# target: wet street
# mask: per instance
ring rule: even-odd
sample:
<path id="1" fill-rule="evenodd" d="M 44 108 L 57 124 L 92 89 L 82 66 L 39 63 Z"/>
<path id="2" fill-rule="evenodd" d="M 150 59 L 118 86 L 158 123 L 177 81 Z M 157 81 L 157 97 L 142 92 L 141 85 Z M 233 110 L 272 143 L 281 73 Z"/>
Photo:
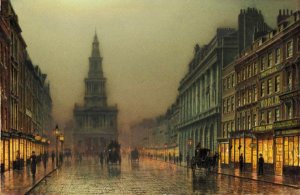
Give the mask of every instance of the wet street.
<path id="1" fill-rule="evenodd" d="M 123 160 L 122 165 L 103 165 L 103 167 L 94 159 L 84 160 L 80 163 L 70 162 L 66 162 L 62 169 L 52 174 L 39 184 L 32 192 L 32 194 L 300 194 L 300 190 L 287 187 L 249 180 L 215 174 L 206 175 L 201 171 L 197 171 L 195 176 L 185 168 L 154 160 L 144 159 L 139 162 L 131 163 L 127 160 Z"/>

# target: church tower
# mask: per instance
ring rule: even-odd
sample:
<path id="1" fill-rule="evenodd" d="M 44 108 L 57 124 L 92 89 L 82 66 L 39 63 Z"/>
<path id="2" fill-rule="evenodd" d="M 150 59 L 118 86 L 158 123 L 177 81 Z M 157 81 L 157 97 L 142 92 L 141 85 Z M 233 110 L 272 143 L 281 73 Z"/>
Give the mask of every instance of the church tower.
<path id="1" fill-rule="evenodd" d="M 103 58 L 102 58 L 99 47 L 99 42 L 96 32 L 93 39 L 92 47 L 92 51 L 89 60 L 89 69 L 88 74 L 84 81 L 85 83 L 85 87 L 84 104 L 82 105 L 75 104 L 73 112 L 74 119 L 75 123 L 75 127 L 73 130 L 73 140 L 74 148 L 75 152 L 83 152 L 87 154 L 94 154 L 104 150 L 104 149 L 111 140 L 117 140 L 118 133 L 117 128 L 117 115 L 118 111 L 117 106 L 108 106 L 107 102 L 106 83 L 106 78 L 104 77 L 104 73 L 102 63 Z"/>
<path id="2" fill-rule="evenodd" d="M 98 39 L 97 34 L 95 34 L 93 43 L 92 44 L 92 50 L 91 55 L 89 58 L 89 69 L 88 76 L 85 80 L 85 96 L 84 98 L 85 102 L 85 106 L 90 107 L 96 106 L 103 107 L 107 106 L 106 87 L 106 78 L 104 78 L 103 73 L 102 62 L 102 58 L 100 54 L 99 43 Z"/>

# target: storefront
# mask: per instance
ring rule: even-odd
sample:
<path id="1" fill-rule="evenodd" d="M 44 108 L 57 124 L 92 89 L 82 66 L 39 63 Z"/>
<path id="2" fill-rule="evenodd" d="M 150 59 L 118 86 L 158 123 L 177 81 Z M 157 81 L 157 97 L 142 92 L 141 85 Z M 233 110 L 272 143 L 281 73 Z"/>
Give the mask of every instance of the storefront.
<path id="1" fill-rule="evenodd" d="M 229 163 L 229 158 L 230 154 L 229 151 L 229 139 L 219 139 L 218 142 L 218 148 L 219 158 L 219 162 L 222 168 L 223 167 L 228 167 Z"/>
<path id="2" fill-rule="evenodd" d="M 279 121 L 274 124 L 275 132 L 275 174 L 279 175 L 286 174 L 300 174 L 300 119 L 291 119 L 289 120 Z"/>
<path id="3" fill-rule="evenodd" d="M 244 160 L 244 166 L 246 170 L 255 170 L 257 167 L 256 158 L 257 160 L 257 142 L 256 137 L 253 133 L 252 131 L 238 131 L 236 132 L 232 132 L 231 134 L 229 150 L 230 150 L 230 163 L 236 167 L 238 167 L 240 154 L 241 155 L 242 153 Z"/>

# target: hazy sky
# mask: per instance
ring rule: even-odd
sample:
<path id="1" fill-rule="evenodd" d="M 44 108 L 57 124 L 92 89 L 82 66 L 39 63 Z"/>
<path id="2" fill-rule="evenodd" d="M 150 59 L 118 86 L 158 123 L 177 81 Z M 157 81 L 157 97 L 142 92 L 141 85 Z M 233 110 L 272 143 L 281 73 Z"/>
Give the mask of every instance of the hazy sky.
<path id="1" fill-rule="evenodd" d="M 109 104 L 118 104 L 119 110 L 119 125 L 123 127 L 145 117 L 151 117 L 164 113 L 175 100 L 179 82 L 187 70 L 187 66 L 193 55 L 193 48 L 196 43 L 203 44 L 207 43 L 214 35 L 217 27 L 237 27 L 237 18 L 241 8 L 253 6 L 261 10 L 268 24 L 274 27 L 278 10 L 283 8 L 300 9 L 300 0 L 294 0 L 161 0 L 11 0 L 17 14 L 23 31 L 23 36 L 28 46 L 29 53 L 34 64 L 38 64 L 44 73 L 48 74 L 53 102 L 53 112 L 55 121 L 61 124 L 72 118 L 72 111 L 75 102 L 83 104 L 84 84 L 84 79 L 87 75 L 88 69 L 88 58 L 91 53 L 91 46 L 96 27 L 99 39 L 105 77 L 108 79 L 107 86 L 108 100 Z"/>

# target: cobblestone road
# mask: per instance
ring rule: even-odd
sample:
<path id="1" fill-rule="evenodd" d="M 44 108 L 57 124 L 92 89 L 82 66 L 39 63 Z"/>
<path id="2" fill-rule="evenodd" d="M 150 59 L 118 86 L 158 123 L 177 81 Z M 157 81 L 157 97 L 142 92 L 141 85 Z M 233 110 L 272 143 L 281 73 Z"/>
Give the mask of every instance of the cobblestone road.
<path id="1" fill-rule="evenodd" d="M 105 166 L 102 167 L 93 160 L 84 160 L 81 164 L 71 163 L 66 163 L 62 169 L 54 173 L 44 181 L 39 184 L 32 192 L 32 194 L 121 194 L 208 194 L 300 194 L 300 190 L 282 186 L 274 185 L 266 183 L 215 174 L 205 175 L 204 172 L 198 171 L 195 176 L 185 168 L 158 161 L 145 159 L 137 163 L 133 163 L 123 160 L 122 166 L 115 165 Z"/>

